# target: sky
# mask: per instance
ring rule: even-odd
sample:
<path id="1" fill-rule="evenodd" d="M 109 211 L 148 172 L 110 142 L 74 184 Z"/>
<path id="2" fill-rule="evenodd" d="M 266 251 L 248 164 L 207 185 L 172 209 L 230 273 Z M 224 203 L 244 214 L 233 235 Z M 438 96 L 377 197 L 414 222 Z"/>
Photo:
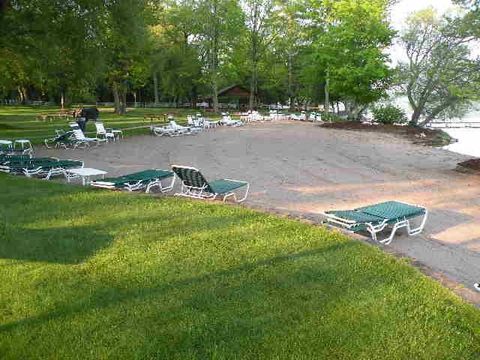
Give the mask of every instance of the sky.
<path id="1" fill-rule="evenodd" d="M 393 6 L 391 14 L 392 22 L 393 25 L 396 30 L 401 30 L 406 18 L 408 17 L 410 13 L 432 6 L 434 8 L 440 13 L 438 14 L 443 14 L 454 7 L 454 6 L 450 0 L 401 0 Z"/>
<path id="2" fill-rule="evenodd" d="M 395 30 L 400 31 L 405 27 L 405 21 L 411 13 L 431 6 L 437 10 L 439 14 L 444 14 L 454 10 L 454 6 L 450 0 L 399 0 L 397 4 L 394 5 L 391 11 L 391 22 Z M 391 49 L 390 52 L 392 63 L 395 64 L 404 57 L 402 48 L 398 44 L 394 44 Z"/>

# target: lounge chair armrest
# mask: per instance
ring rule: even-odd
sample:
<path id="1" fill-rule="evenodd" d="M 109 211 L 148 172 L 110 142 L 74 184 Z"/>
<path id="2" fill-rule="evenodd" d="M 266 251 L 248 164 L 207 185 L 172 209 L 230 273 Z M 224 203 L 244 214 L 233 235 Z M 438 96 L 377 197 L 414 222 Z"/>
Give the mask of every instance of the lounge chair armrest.
<path id="1" fill-rule="evenodd" d="M 235 182 L 240 183 L 244 183 L 242 184 L 248 185 L 249 183 L 250 182 L 235 179 L 225 178 L 224 180 Z"/>
<path id="2" fill-rule="evenodd" d="M 351 226 L 359 224 L 357 221 L 345 219 L 332 214 L 324 213 L 326 212 L 321 212 L 320 215 L 328 219 L 330 219 L 335 220 L 335 221 L 344 223 L 345 225 L 349 225 Z"/>

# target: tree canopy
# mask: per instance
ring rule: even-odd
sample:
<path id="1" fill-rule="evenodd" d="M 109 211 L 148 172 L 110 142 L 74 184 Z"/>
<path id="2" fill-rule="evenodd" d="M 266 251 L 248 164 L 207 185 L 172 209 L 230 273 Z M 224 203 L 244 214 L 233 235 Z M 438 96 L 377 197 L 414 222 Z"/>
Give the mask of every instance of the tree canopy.
<path id="1" fill-rule="evenodd" d="M 406 49 L 408 61 L 399 66 L 401 81 L 413 111 L 410 121 L 415 124 L 424 124 L 436 118 L 449 115 L 458 116 L 470 105 L 472 101 L 477 99 L 480 88 L 480 64 L 477 59 L 472 58 L 468 44 L 473 38 L 458 27 L 458 21 L 439 17 L 431 7 L 413 14 L 408 21 L 408 27 L 400 38 Z"/>
<path id="2" fill-rule="evenodd" d="M 26 102 L 32 99 L 50 101 L 60 104 L 95 100 L 114 101 L 117 113 L 125 113 L 127 101 L 138 100 L 155 103 L 195 104 L 200 101 L 210 101 L 216 111 L 219 107 L 218 89 L 235 84 L 250 90 L 249 107 L 280 102 L 295 107 L 324 104 L 325 111 L 329 111 L 332 102 L 342 102 L 350 119 L 358 119 L 367 106 L 384 98 L 395 77 L 386 51 L 396 35 L 388 21 L 392 0 L 71 0 L 3 0 L 0 7 L 0 97 Z M 469 57 L 466 39 L 478 38 L 479 9 L 476 1 L 456 0 L 466 9 L 465 16 L 452 19 L 427 19 L 425 15 L 414 15 L 401 39 L 409 56 L 409 63 L 400 66 L 401 79 L 414 111 L 413 121 L 418 122 L 419 117 L 432 118 L 467 105 L 477 90 L 478 81 L 474 76 L 477 64 Z"/>

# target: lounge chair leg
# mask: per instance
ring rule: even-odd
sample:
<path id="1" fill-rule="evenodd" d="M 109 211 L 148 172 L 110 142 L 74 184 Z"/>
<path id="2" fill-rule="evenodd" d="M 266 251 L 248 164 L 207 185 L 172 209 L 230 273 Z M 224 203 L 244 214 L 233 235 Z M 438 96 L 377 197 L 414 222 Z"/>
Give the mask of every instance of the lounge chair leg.
<path id="1" fill-rule="evenodd" d="M 420 225 L 416 228 L 412 229 L 411 230 L 410 221 L 408 221 L 407 228 L 409 236 L 417 235 L 418 234 L 422 232 L 426 223 L 428 216 L 428 211 L 429 210 L 425 209 L 425 213 L 422 220 Z"/>
<path id="2" fill-rule="evenodd" d="M 229 196 L 233 197 L 234 201 L 234 202 L 239 203 L 243 202 L 248 196 L 250 184 L 248 183 L 246 183 L 246 190 L 243 196 L 240 200 L 238 200 L 235 192 L 228 193 L 223 197 L 223 201 L 224 203 Z"/>
<path id="3" fill-rule="evenodd" d="M 248 183 L 247 182 L 246 189 L 245 193 L 243 197 L 244 198 L 242 198 L 236 202 L 240 203 L 243 202 L 248 196 L 250 184 Z"/>
<path id="4" fill-rule="evenodd" d="M 387 245 L 391 243 L 397 230 L 401 228 L 406 227 L 408 228 L 409 224 L 408 220 L 404 220 L 396 223 L 394 225 L 391 232 L 390 236 L 382 240 L 378 240 L 378 242 L 384 245 Z"/>

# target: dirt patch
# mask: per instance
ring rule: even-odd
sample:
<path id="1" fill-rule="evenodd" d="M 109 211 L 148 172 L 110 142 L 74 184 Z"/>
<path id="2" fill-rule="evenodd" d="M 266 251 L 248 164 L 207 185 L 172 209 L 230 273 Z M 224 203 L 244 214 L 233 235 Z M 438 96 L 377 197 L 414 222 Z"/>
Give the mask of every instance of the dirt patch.
<path id="1" fill-rule="evenodd" d="M 464 169 L 466 169 L 470 170 L 474 172 L 480 172 L 480 159 L 476 158 L 478 159 L 472 159 L 464 161 L 459 163 L 458 166 Z"/>
<path id="2" fill-rule="evenodd" d="M 453 142 L 453 139 L 446 133 L 441 130 L 435 129 L 426 129 L 417 127 L 409 126 L 385 125 L 374 125 L 355 122 L 351 122 L 343 121 L 345 122 L 326 123 L 321 125 L 321 127 L 327 128 L 349 130 L 374 132 L 385 133 L 396 135 L 408 138 L 415 144 L 430 146 L 443 146 L 448 145 Z"/>

